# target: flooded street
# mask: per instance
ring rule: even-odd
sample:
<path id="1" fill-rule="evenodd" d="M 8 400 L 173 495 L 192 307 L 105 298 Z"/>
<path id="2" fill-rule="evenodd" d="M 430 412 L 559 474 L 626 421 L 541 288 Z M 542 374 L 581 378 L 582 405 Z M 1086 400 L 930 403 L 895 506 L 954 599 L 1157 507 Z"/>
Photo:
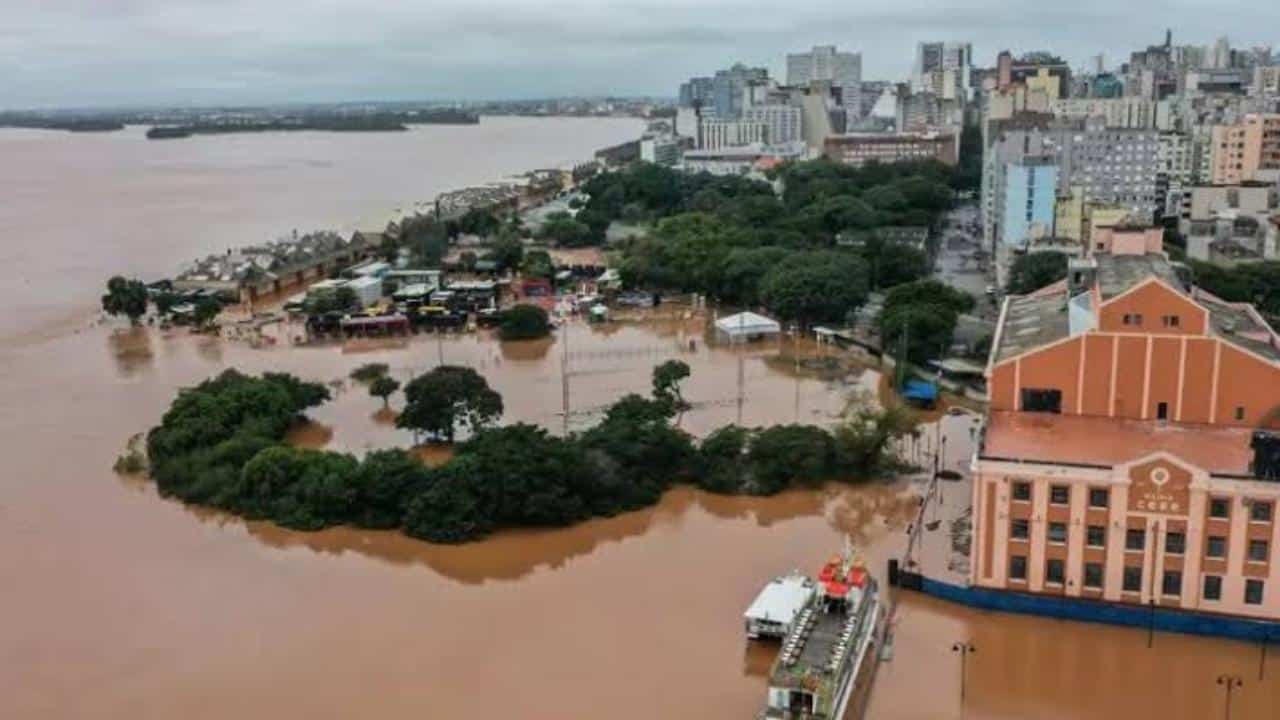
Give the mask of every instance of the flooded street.
<path id="1" fill-rule="evenodd" d="M 116 269 L 172 271 L 172 260 L 208 250 L 212 235 L 139 234 L 124 208 L 96 196 L 60 224 L 33 205 L 6 200 L 0 219 L 25 218 L 24 232 L 5 234 L 4 254 L 29 270 L 4 281 L 6 342 L 0 362 L 0 718 L 34 719 L 421 718 L 751 718 L 762 703 L 774 646 L 746 643 L 740 614 L 767 580 L 795 568 L 811 572 L 850 535 L 880 576 L 914 516 L 919 490 L 906 480 L 785 493 L 773 498 L 722 497 L 678 487 L 653 508 L 560 530 L 509 532 L 465 546 L 433 546 L 393 533 L 344 529 L 304 534 L 182 505 L 158 496 L 149 481 L 118 477 L 110 467 L 131 436 L 154 426 L 176 392 L 228 367 L 289 372 L 335 385 L 335 397 L 290 438 L 296 443 L 355 452 L 410 443 L 365 391 L 342 381 L 361 362 L 387 362 L 401 380 L 443 361 L 475 367 L 504 396 L 507 422 L 524 420 L 563 430 L 562 374 L 569 374 L 570 430 L 592 423 L 598 410 L 627 392 L 649 392 L 651 366 L 678 357 L 693 368 L 684 393 L 694 406 L 680 422 L 698 435 L 726 423 L 833 422 L 853 393 L 875 390 L 875 373 L 822 374 L 818 349 L 801 343 L 798 363 L 790 344 L 735 351 L 706 345 L 701 319 L 673 311 L 665 320 L 570 326 L 554 340 L 503 345 L 486 336 L 420 337 L 394 345 L 253 348 L 229 341 L 80 320 L 105 276 Z M 971 640 L 963 718 L 1200 719 L 1223 717 L 1218 674 L 1237 674 L 1244 682 L 1231 701 L 1234 720 L 1272 720 L 1280 707 L 1280 643 L 1258 679 L 1262 656 L 1257 645 L 1160 633 L 1148 650 L 1144 631 L 971 611 L 917 595 L 899 595 L 894 658 L 881 666 L 868 717 L 876 720 L 959 719 L 960 667 L 951 643 Z M 113 241 L 61 235 L 96 206 Z M 17 187 L 19 175 L 0 166 L 0 189 Z M 219 186 L 211 205 L 236 194 Z M 323 197 L 309 207 L 328 213 Z"/>

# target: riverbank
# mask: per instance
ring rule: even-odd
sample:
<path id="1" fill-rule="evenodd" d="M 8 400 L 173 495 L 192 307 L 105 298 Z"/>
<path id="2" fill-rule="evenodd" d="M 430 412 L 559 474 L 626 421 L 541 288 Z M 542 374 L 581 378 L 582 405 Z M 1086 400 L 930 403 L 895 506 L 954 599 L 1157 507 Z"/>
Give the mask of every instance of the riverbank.
<path id="1" fill-rule="evenodd" d="M 569 166 L 590 157 L 595 149 L 639 136 L 644 122 L 630 119 L 535 119 L 494 117 L 476 126 L 417 125 L 402 133 L 315 133 L 245 134 L 218 138 L 196 137 L 172 144 L 146 141 L 144 126 L 108 133 L 64 133 L 19 129 L 0 130 L 0 151 L 7 160 L 0 167 L 0 222 L 14 235 L 30 239 L 0 247 L 0 259 L 17 272 L 12 282 L 0 283 L 0 300 L 8 311 L 0 319 L 0 355 L 14 344 L 39 343 L 86 326 L 95 314 L 105 276 L 115 272 L 150 280 L 167 276 L 196 259 L 234 247 L 326 227 L 342 232 L 385 228 L 388 220 L 422 208 L 420 203 L 456 187 L 478 185 L 534 168 Z M 87 213 L 101 220 L 88 232 L 79 218 Z"/>

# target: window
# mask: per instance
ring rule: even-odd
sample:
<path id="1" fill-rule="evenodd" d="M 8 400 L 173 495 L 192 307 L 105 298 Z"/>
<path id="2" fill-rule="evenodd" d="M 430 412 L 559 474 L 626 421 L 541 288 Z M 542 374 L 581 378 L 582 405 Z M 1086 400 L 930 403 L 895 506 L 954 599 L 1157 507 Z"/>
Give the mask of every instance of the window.
<path id="1" fill-rule="evenodd" d="M 1087 545 L 1091 547 L 1105 547 L 1106 530 L 1105 526 L 1091 525 L 1087 529 Z"/>
<path id="2" fill-rule="evenodd" d="M 1202 595 L 1205 600 L 1212 600 L 1216 601 L 1221 599 L 1222 577 L 1215 575 L 1206 575 L 1204 578 L 1203 591 Z"/>
<path id="3" fill-rule="evenodd" d="M 1143 326 L 1143 315 L 1139 313 L 1134 313 L 1132 314 L 1123 314 L 1123 324 L 1133 326 Z"/>
<path id="4" fill-rule="evenodd" d="M 1101 588 L 1103 583 L 1103 566 L 1099 563 L 1086 563 L 1084 566 L 1084 586 L 1090 588 Z"/>
<path id="5" fill-rule="evenodd" d="M 1012 496 L 1013 500 L 1018 501 L 1031 501 L 1031 483 L 1024 481 L 1016 481 L 1013 483 Z"/>
<path id="6" fill-rule="evenodd" d="M 1230 514 L 1230 501 L 1222 498 L 1212 498 L 1210 501 L 1210 517 L 1215 518 L 1228 518 Z"/>
<path id="7" fill-rule="evenodd" d="M 1009 576 L 1011 580 L 1026 580 L 1027 574 L 1027 557 L 1020 555 L 1014 555 L 1010 557 Z"/>
<path id="8" fill-rule="evenodd" d="M 1106 488 L 1091 488 L 1089 491 L 1089 506 L 1095 508 L 1107 508 L 1109 505 L 1109 490 Z"/>
<path id="9" fill-rule="evenodd" d="M 1163 401 L 1157 403 L 1157 420 L 1168 420 L 1168 403 Z"/>
<path id="10" fill-rule="evenodd" d="M 1136 593 L 1141 591 L 1142 579 L 1142 568 L 1139 566 L 1125 566 L 1123 573 L 1123 580 L 1122 587 L 1125 592 L 1131 592 Z"/>
<path id="11" fill-rule="evenodd" d="M 1251 521 L 1262 522 L 1270 522 L 1272 518 L 1272 504 L 1269 502 L 1256 501 L 1252 503 L 1250 510 L 1250 517 Z"/>
<path id="12" fill-rule="evenodd" d="M 1162 594 L 1168 596 L 1181 596 L 1182 574 L 1180 571 L 1171 571 L 1164 571 L 1162 582 Z"/>
<path id="13" fill-rule="evenodd" d="M 1140 551 L 1144 549 L 1145 545 L 1145 530 L 1141 529 L 1128 529 L 1126 533 L 1126 550 L 1133 551 Z"/>
<path id="14" fill-rule="evenodd" d="M 1064 562 L 1060 559 L 1049 559 L 1046 563 L 1046 583 L 1057 584 L 1063 584 L 1064 580 Z"/>
<path id="15" fill-rule="evenodd" d="M 1024 388 L 1021 392 L 1021 410 L 1029 412 L 1061 413 L 1062 392 L 1058 389 L 1046 389 Z"/>
<path id="16" fill-rule="evenodd" d="M 1165 549 L 1166 553 L 1180 555 L 1185 553 L 1185 534 L 1181 532 L 1168 532 L 1165 537 Z"/>
<path id="17" fill-rule="evenodd" d="M 1053 543 L 1065 543 L 1067 539 L 1067 529 L 1065 523 L 1051 522 L 1048 526 L 1048 542 Z"/>
<path id="18" fill-rule="evenodd" d="M 1258 605 L 1262 604 L 1264 589 L 1264 581 L 1255 579 L 1246 580 L 1244 603 L 1252 605 Z"/>
<path id="19" fill-rule="evenodd" d="M 1065 505 L 1069 503 L 1070 491 L 1069 487 L 1065 485 L 1053 485 L 1050 489 L 1050 501 L 1052 504 Z"/>
<path id="20" fill-rule="evenodd" d="M 1207 538 L 1206 552 L 1206 556 L 1210 558 L 1225 558 L 1226 554 L 1226 538 L 1221 536 L 1211 536 Z"/>
<path id="21" fill-rule="evenodd" d="M 1250 562 L 1267 562 L 1269 555 L 1269 549 L 1267 541 L 1263 540 L 1250 540 L 1248 543 L 1248 550 L 1247 557 Z"/>
<path id="22" fill-rule="evenodd" d="M 1010 539 L 1017 540 L 1025 540 L 1029 538 L 1029 523 L 1027 519 L 1013 518 L 1010 524 Z"/>
<path id="23" fill-rule="evenodd" d="M 1162 317 L 1162 323 L 1165 328 L 1178 328 L 1180 325 L 1180 316 L 1176 315 L 1167 315 Z"/>
<path id="24" fill-rule="evenodd" d="M 1237 406 L 1234 412 L 1234 416 L 1236 421 L 1243 421 L 1245 417 L 1245 406 Z"/>

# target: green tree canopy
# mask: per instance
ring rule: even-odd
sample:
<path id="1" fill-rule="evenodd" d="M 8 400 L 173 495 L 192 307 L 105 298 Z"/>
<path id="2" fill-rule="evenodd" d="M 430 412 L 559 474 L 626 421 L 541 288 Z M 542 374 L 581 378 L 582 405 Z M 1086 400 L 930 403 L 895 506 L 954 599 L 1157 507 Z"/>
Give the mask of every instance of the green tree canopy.
<path id="1" fill-rule="evenodd" d="M 592 228 L 585 223 L 578 220 L 568 212 L 558 211 L 548 215 L 538 233 L 540 238 L 559 246 L 566 247 L 582 247 L 597 244 L 602 238 L 593 233 Z"/>
<path id="2" fill-rule="evenodd" d="M 121 276 L 113 276 L 108 281 L 106 294 L 101 297 L 102 310 L 113 316 L 123 315 L 128 317 L 132 324 L 137 324 L 139 319 L 146 313 L 148 302 L 148 293 L 145 284 L 137 280 L 128 280 Z"/>
<path id="3" fill-rule="evenodd" d="M 785 319 L 805 323 L 842 321 L 865 301 L 867 296 L 867 270 L 864 262 L 857 254 L 834 251 L 814 251 L 793 254 L 779 263 L 764 276 L 761 283 L 761 298 L 767 307 Z"/>
<path id="4" fill-rule="evenodd" d="M 452 442 L 458 429 L 475 432 L 499 418 L 503 412 L 503 400 L 474 369 L 460 366 L 441 365 L 409 382 L 404 389 L 406 404 L 396 421 L 398 427 L 426 433 Z"/>
<path id="5" fill-rule="evenodd" d="M 369 383 L 368 391 L 371 396 L 382 399 L 384 404 L 384 408 L 389 406 L 389 397 L 399 390 L 401 385 L 399 381 L 387 375 L 383 375 L 376 378 Z"/>
<path id="6" fill-rule="evenodd" d="M 1006 289 L 1008 293 L 1018 295 L 1031 293 L 1066 277 L 1068 261 L 1068 256 L 1064 253 L 1052 251 L 1028 253 L 1018 256 L 1011 265 Z"/>
<path id="7" fill-rule="evenodd" d="M 536 339 L 548 336 L 551 330 L 550 320 L 547 312 L 539 306 L 531 304 L 518 304 L 503 312 L 499 327 L 499 336 L 502 341 L 510 341 Z"/>

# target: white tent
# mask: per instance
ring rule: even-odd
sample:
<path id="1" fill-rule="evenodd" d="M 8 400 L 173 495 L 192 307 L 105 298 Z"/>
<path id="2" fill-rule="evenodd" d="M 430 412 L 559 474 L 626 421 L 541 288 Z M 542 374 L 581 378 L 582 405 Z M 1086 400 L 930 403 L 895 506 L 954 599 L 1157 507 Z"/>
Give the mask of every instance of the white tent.
<path id="1" fill-rule="evenodd" d="M 752 312 L 747 311 L 719 319 L 715 323 L 718 336 L 725 338 L 732 342 L 742 342 L 780 334 L 782 328 L 778 322 L 769 318 Z"/>

